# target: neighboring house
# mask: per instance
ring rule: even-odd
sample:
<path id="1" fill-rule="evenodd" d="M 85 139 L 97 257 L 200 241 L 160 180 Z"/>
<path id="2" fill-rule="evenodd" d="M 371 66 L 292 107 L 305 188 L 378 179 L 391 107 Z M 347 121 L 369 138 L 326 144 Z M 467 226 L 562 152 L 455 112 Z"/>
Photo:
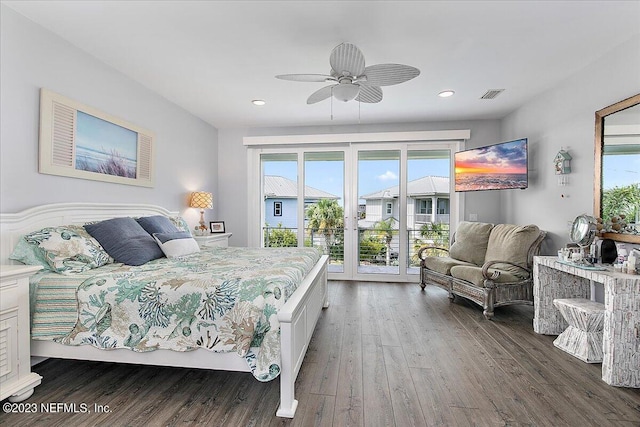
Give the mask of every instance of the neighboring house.
<path id="1" fill-rule="evenodd" d="M 297 182 L 280 176 L 274 176 L 266 175 L 264 178 L 264 202 L 265 224 L 270 227 L 276 227 L 280 224 L 285 228 L 297 228 Z M 309 186 L 305 186 L 305 211 L 307 206 L 316 202 L 321 199 L 331 199 L 338 200 L 340 197 L 318 189 Z"/>
<path id="2" fill-rule="evenodd" d="M 450 181 L 448 177 L 432 176 L 427 176 L 409 182 L 407 188 L 407 230 L 416 230 L 426 223 L 449 223 L 449 215 Z M 392 217 L 396 220 L 393 228 L 397 228 L 397 220 L 399 216 L 399 187 L 395 186 L 359 197 L 366 202 L 365 217 L 358 222 L 359 228 L 364 229 L 374 228 L 375 223 Z"/>

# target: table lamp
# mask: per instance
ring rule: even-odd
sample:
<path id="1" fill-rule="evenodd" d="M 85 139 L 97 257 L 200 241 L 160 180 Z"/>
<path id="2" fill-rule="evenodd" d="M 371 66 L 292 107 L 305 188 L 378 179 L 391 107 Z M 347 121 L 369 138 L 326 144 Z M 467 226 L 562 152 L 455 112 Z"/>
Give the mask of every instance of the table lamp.
<path id="1" fill-rule="evenodd" d="M 204 209 L 210 209 L 213 207 L 212 204 L 213 198 L 212 193 L 208 192 L 193 192 L 191 196 L 190 207 L 199 208 L 200 210 L 200 225 L 196 228 L 202 235 L 207 229 L 204 219 Z"/>

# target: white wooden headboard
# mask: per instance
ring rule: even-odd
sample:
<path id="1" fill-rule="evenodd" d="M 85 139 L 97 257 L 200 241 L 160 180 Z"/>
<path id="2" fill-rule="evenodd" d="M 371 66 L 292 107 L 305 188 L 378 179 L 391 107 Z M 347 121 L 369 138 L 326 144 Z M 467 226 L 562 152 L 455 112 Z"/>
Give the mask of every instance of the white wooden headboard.
<path id="1" fill-rule="evenodd" d="M 33 207 L 17 213 L 0 213 L 0 264 L 16 264 L 17 262 L 8 259 L 21 235 L 44 227 L 74 224 L 84 224 L 91 221 L 96 221 L 119 217 L 135 217 L 155 215 L 177 216 L 180 212 L 173 212 L 158 206 L 146 204 L 80 203 L 66 203 L 50 204 Z"/>

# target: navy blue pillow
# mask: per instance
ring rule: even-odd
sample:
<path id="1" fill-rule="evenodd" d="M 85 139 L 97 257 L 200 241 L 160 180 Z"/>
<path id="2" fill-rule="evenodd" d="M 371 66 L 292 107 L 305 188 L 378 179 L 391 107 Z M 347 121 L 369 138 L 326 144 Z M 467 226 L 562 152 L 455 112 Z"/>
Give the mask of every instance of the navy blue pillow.
<path id="1" fill-rule="evenodd" d="M 152 236 L 139 224 L 132 218 L 124 217 L 107 220 L 93 224 L 89 224 L 84 226 L 88 233 L 96 239 L 102 246 L 107 253 L 117 262 L 135 266 L 144 264 L 149 261 L 164 257 L 164 254 Z"/>
<path id="2" fill-rule="evenodd" d="M 168 217 L 160 215 L 155 216 L 143 217 L 136 219 L 136 220 L 145 231 L 151 235 L 155 233 L 172 233 L 180 231 L 171 221 Z"/>

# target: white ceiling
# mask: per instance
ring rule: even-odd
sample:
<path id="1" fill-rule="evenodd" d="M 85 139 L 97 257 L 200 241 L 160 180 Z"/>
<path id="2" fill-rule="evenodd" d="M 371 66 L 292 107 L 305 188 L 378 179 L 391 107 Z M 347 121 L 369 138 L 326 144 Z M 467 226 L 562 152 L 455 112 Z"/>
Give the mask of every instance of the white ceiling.
<path id="1" fill-rule="evenodd" d="M 202 119 L 219 128 L 370 123 L 394 123 L 501 118 L 531 98 L 561 82 L 623 42 L 640 33 L 640 1 L 156 1 L 93 1 L 2 1 L 6 5 Z M 307 106 L 306 97 L 325 84 L 276 80 L 274 75 L 290 73 L 329 73 L 329 55 L 334 46 L 349 41 L 362 49 L 368 65 L 391 62 L 412 65 L 422 70 L 419 77 L 400 85 L 383 88 L 385 98 L 377 104 L 346 103 L 327 100 Z M 479 99 L 488 89 L 506 89 L 494 100 Z M 457 92 L 452 98 L 437 98 L 437 92 L 450 88 Z M 267 100 L 267 106 L 257 107 L 250 102 L 256 98 Z"/>

